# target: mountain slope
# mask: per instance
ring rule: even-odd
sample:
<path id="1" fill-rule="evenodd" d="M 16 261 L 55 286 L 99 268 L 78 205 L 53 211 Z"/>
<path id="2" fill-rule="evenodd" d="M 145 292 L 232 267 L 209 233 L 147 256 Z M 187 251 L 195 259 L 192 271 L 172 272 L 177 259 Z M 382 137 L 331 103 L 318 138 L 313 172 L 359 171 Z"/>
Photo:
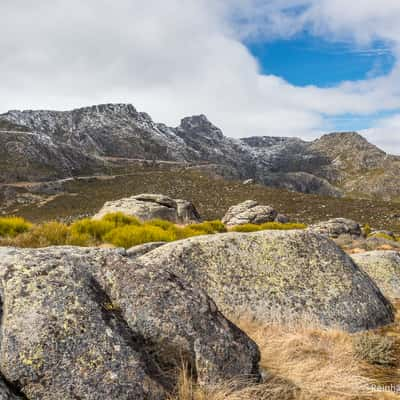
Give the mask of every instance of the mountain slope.
<path id="1" fill-rule="evenodd" d="M 347 194 L 368 197 L 382 195 L 385 199 L 400 198 L 399 185 L 387 184 L 397 182 L 399 158 L 387 155 L 355 133 L 331 134 L 313 142 L 307 142 L 297 138 L 253 137 L 238 140 L 227 137 L 203 115 L 184 118 L 179 126 L 174 128 L 153 121 L 148 114 L 139 112 L 130 104 L 106 104 L 62 112 L 54 111 L 11 111 L 0 116 L 0 182 L 48 180 L 86 174 L 107 173 L 116 168 L 134 168 L 134 163 L 139 160 L 160 161 L 179 163 L 183 166 L 192 166 L 231 179 L 254 179 L 258 182 L 270 186 L 308 193 L 316 193 L 329 196 L 340 196 Z"/>

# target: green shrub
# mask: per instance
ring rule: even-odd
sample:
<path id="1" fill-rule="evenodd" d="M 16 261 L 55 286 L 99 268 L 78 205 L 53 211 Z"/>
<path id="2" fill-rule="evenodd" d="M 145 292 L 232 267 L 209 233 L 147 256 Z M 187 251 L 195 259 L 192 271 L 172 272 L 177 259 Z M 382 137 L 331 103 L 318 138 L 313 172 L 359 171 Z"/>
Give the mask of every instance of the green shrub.
<path id="1" fill-rule="evenodd" d="M 213 220 L 215 221 L 206 221 L 202 223 L 194 224 L 188 226 L 193 230 L 197 231 L 201 231 L 208 234 L 221 233 L 227 232 L 227 230 L 225 226 L 222 222 L 218 220 Z"/>
<path id="2" fill-rule="evenodd" d="M 240 225 L 234 226 L 231 230 L 235 232 L 241 232 L 246 233 L 260 231 L 260 225 L 252 224 L 242 224 L 244 225 Z"/>
<path id="3" fill-rule="evenodd" d="M 353 337 L 353 349 L 356 357 L 371 364 L 375 364 L 389 366 L 394 364 L 396 360 L 395 353 L 395 340 L 392 338 L 382 336 L 370 333 L 364 333 Z"/>
<path id="4" fill-rule="evenodd" d="M 171 222 L 166 220 L 158 219 L 154 219 L 146 222 L 145 224 L 151 226 L 155 226 L 160 228 L 164 230 L 169 230 L 177 228 L 177 226 Z"/>
<path id="5" fill-rule="evenodd" d="M 95 244 L 92 237 L 88 234 L 78 234 L 80 233 L 70 231 L 67 240 L 66 244 L 69 245 L 74 246 L 87 247 Z"/>
<path id="6" fill-rule="evenodd" d="M 102 221 L 110 222 L 114 224 L 114 227 L 118 227 L 128 225 L 134 225 L 138 226 L 142 223 L 135 217 L 124 214 L 121 212 L 115 212 L 117 213 L 112 213 L 106 214 L 103 218 L 102 216 Z"/>
<path id="7" fill-rule="evenodd" d="M 83 219 L 73 223 L 70 228 L 71 230 L 71 234 L 76 235 L 88 235 L 96 241 L 101 242 L 106 234 L 107 234 L 111 231 L 116 228 L 115 219 L 113 222 L 105 220 L 92 220 L 88 218 Z"/>
<path id="8" fill-rule="evenodd" d="M 272 222 L 268 222 L 260 225 L 261 229 L 259 230 L 289 230 L 302 229 L 306 229 L 307 225 L 300 223 L 286 223 Z"/>
<path id="9" fill-rule="evenodd" d="M 28 247 L 32 248 L 63 245 L 67 244 L 69 234 L 69 230 L 68 226 L 62 223 L 56 222 L 49 222 L 42 224 L 33 226 L 33 228 L 29 231 L 21 234 L 14 238 L 10 244 L 19 247 Z"/>
<path id="10" fill-rule="evenodd" d="M 14 237 L 22 233 L 26 232 L 30 229 L 32 225 L 24 219 L 19 217 L 2 217 L 0 220 L 0 237 Z"/>
<path id="11" fill-rule="evenodd" d="M 179 229 L 176 233 L 176 240 L 179 240 L 196 236 L 205 235 L 209 234 L 207 232 L 200 229 L 193 229 L 193 227 L 194 226 L 190 225 Z"/>
<path id="12" fill-rule="evenodd" d="M 138 245 L 150 242 L 154 242 L 163 241 L 168 242 L 176 240 L 176 236 L 172 232 L 164 230 L 160 227 L 148 225 L 144 225 L 142 226 L 127 226 L 116 228 L 112 230 L 103 237 L 105 241 L 119 247 L 129 248 Z"/>
<path id="13" fill-rule="evenodd" d="M 259 224 L 260 225 L 254 224 L 249 224 L 239 225 L 232 228 L 232 231 L 239 232 L 253 232 L 265 230 L 285 230 L 306 229 L 307 225 L 299 223 L 288 223 L 270 222 Z"/>

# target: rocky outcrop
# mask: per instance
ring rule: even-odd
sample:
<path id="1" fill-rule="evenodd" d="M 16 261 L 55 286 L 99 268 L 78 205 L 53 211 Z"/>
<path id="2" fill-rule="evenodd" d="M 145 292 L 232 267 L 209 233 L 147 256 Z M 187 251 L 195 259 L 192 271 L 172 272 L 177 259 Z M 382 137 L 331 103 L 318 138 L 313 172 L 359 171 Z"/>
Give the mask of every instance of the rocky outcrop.
<path id="1" fill-rule="evenodd" d="M 225 315 L 230 315 L 242 312 L 268 321 L 272 315 L 290 319 L 307 317 L 314 319 L 327 326 L 339 326 L 350 331 L 355 331 L 374 328 L 391 322 L 393 318 L 392 308 L 373 281 L 331 240 L 323 236 L 308 231 L 264 231 L 250 234 L 229 233 L 211 237 L 206 236 L 193 238 L 165 245 L 139 258 L 139 263 L 167 268 L 207 291 Z"/>
<path id="2" fill-rule="evenodd" d="M 162 372 L 185 362 L 191 367 L 200 384 L 210 384 L 240 375 L 251 375 L 257 378 L 259 355 L 257 347 L 248 337 L 221 314 L 214 303 L 205 293 L 168 271 L 134 263 L 120 250 L 59 247 L 33 250 L 20 250 L 0 247 L 0 290 L 3 309 L 0 362 L 1 371 L 7 380 L 20 389 L 27 399 L 125 399 L 165 399 L 167 390 L 174 382 Z"/>
<path id="3" fill-rule="evenodd" d="M 310 226 L 308 230 L 333 238 L 337 238 L 342 235 L 349 235 L 355 238 L 359 238 L 362 234 L 362 229 L 360 225 L 356 222 L 352 220 L 343 218 L 337 218 L 321 222 Z"/>
<path id="4" fill-rule="evenodd" d="M 231 206 L 225 215 L 222 220 L 223 223 L 229 226 L 248 224 L 260 224 L 274 221 L 278 215 L 278 214 L 273 207 L 266 205 L 261 205 L 257 202 L 252 200 L 248 200 L 232 207 Z"/>
<path id="5" fill-rule="evenodd" d="M 372 251 L 353 255 L 352 257 L 356 264 L 360 267 L 371 277 L 386 296 L 393 299 L 400 299 L 400 253 L 396 251 Z"/>
<path id="6" fill-rule="evenodd" d="M 192 203 L 185 200 L 175 200 L 160 194 L 143 194 L 105 203 L 101 210 L 92 218 L 96 219 L 100 219 L 105 215 L 109 213 L 121 212 L 127 215 L 134 216 L 143 221 L 155 219 L 161 219 L 181 224 L 186 224 L 199 222 L 200 216 Z"/>

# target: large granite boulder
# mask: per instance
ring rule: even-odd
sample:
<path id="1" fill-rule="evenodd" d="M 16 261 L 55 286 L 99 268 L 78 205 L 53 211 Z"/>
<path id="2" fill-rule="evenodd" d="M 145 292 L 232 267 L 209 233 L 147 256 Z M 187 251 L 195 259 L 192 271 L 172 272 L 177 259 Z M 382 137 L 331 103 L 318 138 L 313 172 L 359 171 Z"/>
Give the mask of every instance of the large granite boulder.
<path id="1" fill-rule="evenodd" d="M 167 268 L 208 292 L 225 315 L 250 314 L 259 319 L 267 321 L 273 316 L 291 319 L 308 317 L 318 321 L 327 326 L 339 326 L 349 331 L 356 331 L 373 328 L 393 322 L 393 312 L 391 304 L 387 301 L 373 281 L 331 240 L 321 235 L 306 231 L 263 231 L 254 233 L 234 233 L 197 237 L 165 245 L 139 258 L 138 262 L 154 266 L 158 265 L 160 269 Z"/>
<path id="2" fill-rule="evenodd" d="M 109 213 L 121 212 L 128 215 L 134 216 L 143 221 L 154 219 L 161 219 L 170 221 L 175 223 L 184 224 L 194 223 L 200 221 L 200 216 L 192 203 L 185 200 L 175 200 L 160 194 L 143 194 L 108 202 L 106 202 L 99 212 L 92 218 L 100 219 L 105 215 Z"/>
<path id="3" fill-rule="evenodd" d="M 349 219 L 343 218 L 337 218 L 321 222 L 310 226 L 308 229 L 314 232 L 322 234 L 327 236 L 331 238 L 337 238 L 342 235 L 349 235 L 355 238 L 361 237 L 362 233 L 362 229 L 359 223 Z"/>
<path id="4" fill-rule="evenodd" d="M 279 214 L 270 206 L 266 205 L 261 205 L 257 202 L 252 200 L 248 200 L 232 207 L 231 206 L 225 215 L 222 220 L 223 223 L 229 226 L 241 225 L 246 224 L 260 224 L 274 221 Z"/>
<path id="5" fill-rule="evenodd" d="M 138 264 L 129 259 L 123 250 L 62 247 L 32 250 L 0 249 L 0 291 L 3 310 L 0 362 L 1 371 L 9 382 L 13 382 L 28 399 L 88 399 L 92 400 L 113 399 L 164 399 L 173 382 L 162 372 L 187 362 L 200 384 L 213 384 L 221 380 L 246 375 L 258 376 L 259 351 L 255 343 L 220 313 L 212 300 L 201 290 L 168 271 Z"/>
<path id="6" fill-rule="evenodd" d="M 396 251 L 372 251 L 353 255 L 352 257 L 356 264 L 360 267 L 371 277 L 386 296 L 390 298 L 396 299 L 400 298 L 400 253 Z"/>

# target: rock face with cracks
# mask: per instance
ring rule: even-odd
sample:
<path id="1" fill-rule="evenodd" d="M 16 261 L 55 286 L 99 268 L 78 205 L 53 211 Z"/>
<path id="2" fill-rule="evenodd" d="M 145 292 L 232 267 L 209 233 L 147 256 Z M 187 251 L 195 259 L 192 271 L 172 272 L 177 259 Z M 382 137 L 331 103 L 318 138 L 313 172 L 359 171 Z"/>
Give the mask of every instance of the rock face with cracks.
<path id="1" fill-rule="evenodd" d="M 163 369 L 178 366 L 183 361 L 189 364 L 199 384 L 211 384 L 220 380 L 246 375 L 258 378 L 259 349 L 243 332 L 224 317 L 206 293 L 170 272 L 135 263 L 127 257 L 125 252 L 117 250 L 60 247 L 34 250 L 0 249 L 1 297 L 3 308 L 0 366 L 6 380 L 16 386 L 27 399 L 117 399 L 165 399 L 167 390 L 173 383 L 168 375 L 163 374 Z"/>
<path id="2" fill-rule="evenodd" d="M 160 269 L 167 268 L 208 292 L 225 315 L 235 315 L 239 312 L 245 312 L 265 321 L 269 321 L 272 315 L 288 319 L 310 317 L 327 326 L 338 326 L 349 331 L 356 331 L 373 328 L 392 322 L 394 317 L 391 304 L 387 301 L 373 281 L 331 240 L 321 235 L 305 231 L 263 231 L 254 233 L 229 233 L 211 237 L 207 236 L 193 238 L 165 245 L 139 258 L 138 262 L 150 265 L 158 265 Z"/>
<path id="3" fill-rule="evenodd" d="M 360 267 L 371 277 L 386 296 L 393 299 L 400 298 L 400 254 L 396 251 L 373 251 L 351 255 L 356 264 Z"/>

